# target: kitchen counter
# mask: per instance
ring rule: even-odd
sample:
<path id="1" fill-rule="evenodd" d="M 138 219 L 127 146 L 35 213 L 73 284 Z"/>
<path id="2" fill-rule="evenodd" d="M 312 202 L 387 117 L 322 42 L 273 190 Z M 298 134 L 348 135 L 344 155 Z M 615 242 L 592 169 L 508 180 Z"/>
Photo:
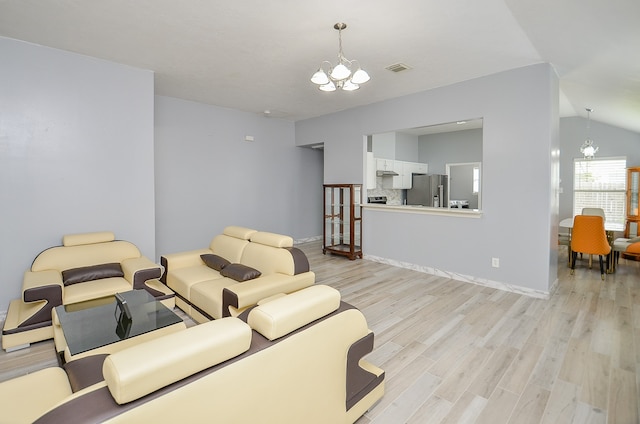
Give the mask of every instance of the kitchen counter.
<path id="1" fill-rule="evenodd" d="M 407 213 L 411 213 L 433 215 L 455 216 L 469 218 L 480 218 L 483 213 L 481 210 L 460 208 L 439 208 L 415 205 L 401 205 L 379 204 L 362 204 L 363 208 L 373 210 Z"/>

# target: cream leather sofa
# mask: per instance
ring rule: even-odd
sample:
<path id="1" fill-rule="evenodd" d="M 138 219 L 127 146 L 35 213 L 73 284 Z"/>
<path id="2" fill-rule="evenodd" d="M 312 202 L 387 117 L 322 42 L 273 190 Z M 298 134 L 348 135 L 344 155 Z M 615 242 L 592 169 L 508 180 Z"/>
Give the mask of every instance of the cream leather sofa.
<path id="1" fill-rule="evenodd" d="M 116 240 L 113 232 L 96 232 L 91 233 L 64 235 L 61 246 L 51 247 L 40 253 L 34 260 L 30 269 L 24 275 L 21 298 L 11 301 L 2 334 L 2 346 L 6 351 L 28 346 L 30 343 L 53 338 L 52 319 L 52 310 L 55 306 L 78 303 L 109 296 L 119 292 L 135 289 L 145 289 L 168 306 L 173 308 L 173 293 L 158 281 L 162 273 L 161 267 L 142 255 L 135 245 L 126 241 Z"/>
<path id="2" fill-rule="evenodd" d="M 260 300 L 277 294 L 294 292 L 314 284 L 316 275 L 309 269 L 309 263 L 303 252 L 293 246 L 293 239 L 287 236 L 235 226 L 224 228 L 223 233 L 214 237 L 208 248 L 170 254 L 161 256 L 161 264 L 166 269 L 161 281 L 176 293 L 176 305 L 200 323 L 229 316 L 236 316 L 245 308 L 255 305 Z M 219 271 L 205 264 L 206 256 L 227 262 Z M 258 271 L 260 276 L 244 280 L 245 277 L 255 277 L 251 270 Z M 237 272 L 230 272 L 232 267 L 236 267 Z"/>
<path id="3" fill-rule="evenodd" d="M 360 311 L 341 301 L 338 291 L 327 286 L 317 285 L 270 301 L 246 311 L 238 317 L 228 317 L 198 325 L 103 357 L 88 357 L 66 364 L 68 374 L 61 368 L 46 369 L 0 384 L 0 409 L 5 422 L 18 423 L 105 422 L 109 423 L 144 422 L 236 423 L 323 424 L 353 423 L 384 395 L 384 372 L 362 357 L 372 351 L 374 337 Z"/>

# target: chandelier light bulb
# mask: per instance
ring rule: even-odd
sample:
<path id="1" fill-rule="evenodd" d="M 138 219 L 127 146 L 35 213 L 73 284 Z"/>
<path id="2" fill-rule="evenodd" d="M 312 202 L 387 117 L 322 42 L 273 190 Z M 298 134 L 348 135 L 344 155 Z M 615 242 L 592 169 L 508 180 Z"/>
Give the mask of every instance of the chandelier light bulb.
<path id="1" fill-rule="evenodd" d="M 329 78 L 325 72 L 320 68 L 316 73 L 314 73 L 311 79 L 312 82 L 319 85 L 324 85 L 329 83 L 330 82 Z"/>
<path id="2" fill-rule="evenodd" d="M 583 144 L 580 149 L 581 153 L 583 153 L 585 159 L 593 159 L 599 148 L 600 147 L 594 146 L 593 147 L 593 142 L 591 139 L 587 139 Z"/>
<path id="3" fill-rule="evenodd" d="M 354 73 L 352 79 L 351 77 L 351 81 L 357 84 L 362 84 L 370 80 L 370 77 L 367 72 L 361 69 L 361 68 L 357 68 L 359 69 Z"/>
<path id="4" fill-rule="evenodd" d="M 359 85 L 352 82 L 352 80 L 346 80 L 341 88 L 345 91 L 354 91 L 358 89 L 359 89 Z"/>
<path id="5" fill-rule="evenodd" d="M 351 72 L 344 64 L 340 63 L 333 69 L 330 75 L 335 80 L 342 80 L 347 78 L 350 76 Z"/>
<path id="6" fill-rule="evenodd" d="M 330 81 L 326 84 L 318 86 L 321 91 L 330 92 L 336 91 L 336 87 L 334 83 L 331 81 Z"/>

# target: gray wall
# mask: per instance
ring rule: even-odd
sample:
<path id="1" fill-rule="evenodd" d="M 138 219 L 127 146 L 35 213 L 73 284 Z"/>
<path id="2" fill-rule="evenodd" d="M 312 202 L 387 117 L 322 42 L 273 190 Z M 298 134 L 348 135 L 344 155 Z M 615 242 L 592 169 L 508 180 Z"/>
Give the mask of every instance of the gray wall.
<path id="1" fill-rule="evenodd" d="M 157 255 L 208 246 L 212 238 L 228 225 L 237 225 L 290 235 L 296 240 L 321 235 L 323 151 L 294 146 L 294 124 L 289 121 L 166 97 L 157 96 L 156 100 L 155 149 Z M 245 136 L 254 136 L 253 142 L 244 141 Z"/>
<path id="2" fill-rule="evenodd" d="M 364 134 L 376 134 L 392 128 L 408 128 L 452 122 L 474 116 L 483 118 L 483 216 L 479 219 L 373 211 L 365 210 L 363 218 L 363 250 L 365 254 L 462 274 L 497 283 L 518 286 L 534 291 L 547 292 L 557 279 L 558 169 L 557 156 L 550 153 L 558 150 L 558 84 L 556 74 L 548 64 L 539 64 L 473 80 L 296 123 L 296 143 L 301 145 L 324 142 L 325 150 L 324 178 L 327 183 L 357 183 L 363 181 Z M 491 268 L 491 257 L 500 257 L 500 268 Z M 526 244 L 519 246 L 513 237 L 515 231 Z"/>
<path id="3" fill-rule="evenodd" d="M 397 132 L 396 135 L 396 155 L 395 159 L 404 161 L 415 162 L 421 162 L 419 159 L 419 137 L 414 135 Z"/>
<path id="4" fill-rule="evenodd" d="M 457 163 L 478 162 L 482 162 L 482 129 L 470 129 L 472 130 L 459 131 L 420 136 L 419 141 L 419 162 L 429 163 L 429 173 L 438 174 L 446 174 L 446 163 Z"/>
<path id="5" fill-rule="evenodd" d="M 560 120 L 560 175 L 562 192 L 559 196 L 560 202 L 559 214 L 561 219 L 573 216 L 573 173 L 574 159 L 582 157 L 579 148 L 587 137 L 587 119 L 576 117 L 564 118 Z M 589 136 L 599 148 L 595 158 L 618 157 L 626 156 L 628 167 L 640 166 L 640 134 L 598 122 L 592 119 L 597 112 L 595 109 L 591 118 Z"/>
<path id="6" fill-rule="evenodd" d="M 389 133 L 375 134 L 371 136 L 372 140 L 372 151 L 375 158 L 396 159 L 396 132 L 387 132 Z"/>
<path id="7" fill-rule="evenodd" d="M 23 275 L 37 254 L 45 248 L 60 244 L 63 234 L 108 230 L 114 231 L 117 238 L 133 241 L 150 259 L 155 256 L 153 138 L 153 73 L 87 57 L 5 38 L 0 39 L 0 183 L 0 315 L 6 311 L 10 300 L 20 296 Z"/>
<path id="8" fill-rule="evenodd" d="M 293 122 L 164 97 L 154 97 L 153 73 L 88 57 L 0 37 L 0 203 L 0 320 L 4 315 L 11 299 L 19 298 L 23 275 L 37 254 L 45 248 L 60 244 L 63 235 L 68 233 L 113 230 L 118 238 L 134 242 L 153 261 L 164 253 L 203 247 L 226 225 L 237 224 L 288 234 L 298 240 L 322 235 L 323 151 L 295 146 Z M 244 142 L 245 135 L 255 136 L 255 142 Z"/>

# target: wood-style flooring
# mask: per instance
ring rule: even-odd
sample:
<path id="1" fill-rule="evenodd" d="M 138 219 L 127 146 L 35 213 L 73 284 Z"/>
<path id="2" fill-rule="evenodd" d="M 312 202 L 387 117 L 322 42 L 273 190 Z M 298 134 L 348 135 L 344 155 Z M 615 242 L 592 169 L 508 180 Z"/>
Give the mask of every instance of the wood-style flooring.
<path id="1" fill-rule="evenodd" d="M 386 371 L 386 391 L 384 397 L 357 424 L 438 423 L 616 423 L 625 424 L 640 423 L 640 263 L 621 259 L 615 274 L 609 274 L 602 282 L 597 266 L 588 270 L 586 259 L 577 264 L 575 275 L 571 276 L 566 265 L 566 250 L 559 259 L 559 285 L 549 299 L 538 299 L 363 260 L 351 261 L 341 256 L 323 255 L 319 241 L 298 245 L 307 255 L 318 284 L 327 284 L 340 290 L 343 299 L 361 309 L 375 335 L 375 349 L 366 359 Z M 53 341 L 44 341 L 20 351 L 0 354 L 0 381 L 56 364 Z"/>

